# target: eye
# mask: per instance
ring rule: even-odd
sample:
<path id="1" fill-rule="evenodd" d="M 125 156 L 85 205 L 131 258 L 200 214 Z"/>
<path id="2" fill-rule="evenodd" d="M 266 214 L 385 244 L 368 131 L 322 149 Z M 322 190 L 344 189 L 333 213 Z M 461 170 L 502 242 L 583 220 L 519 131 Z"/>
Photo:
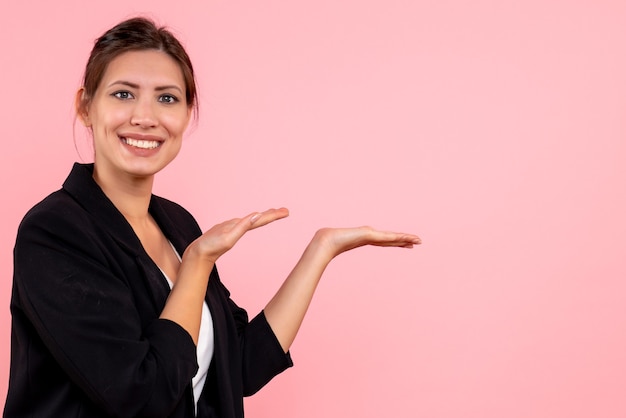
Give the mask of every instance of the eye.
<path id="1" fill-rule="evenodd" d="M 160 96 L 159 95 L 158 101 L 161 102 L 171 104 L 179 102 L 179 100 L 176 96 L 169 94 L 164 94 Z"/>
<path id="2" fill-rule="evenodd" d="M 126 91 L 119 91 L 115 92 L 111 95 L 121 100 L 128 100 L 133 98 L 133 96 L 130 92 Z"/>

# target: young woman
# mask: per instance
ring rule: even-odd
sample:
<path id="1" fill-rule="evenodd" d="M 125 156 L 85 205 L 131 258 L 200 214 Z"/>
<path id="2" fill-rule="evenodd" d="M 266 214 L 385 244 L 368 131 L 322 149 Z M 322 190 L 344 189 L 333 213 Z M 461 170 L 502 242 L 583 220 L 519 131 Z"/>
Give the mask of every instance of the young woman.
<path id="1" fill-rule="evenodd" d="M 117 24 L 96 41 L 85 70 L 83 86 L 76 95 L 77 118 L 93 133 L 94 164 L 75 164 L 62 188 L 35 206 L 23 219 L 16 239 L 12 301 L 12 345 L 9 389 L 4 413 L 6 417 L 111 417 L 243 417 L 243 397 L 254 393 L 276 375 L 292 365 L 289 351 L 324 269 L 333 258 L 343 252 L 364 245 L 410 247 L 421 242 L 416 235 L 378 231 L 370 228 L 322 229 L 316 233 L 292 272 L 262 312 L 250 321 L 245 311 L 232 301 L 215 268 L 216 261 L 248 231 L 288 216 L 287 209 L 272 209 L 229 220 L 202 233 L 192 216 L 177 204 L 151 194 L 154 176 L 175 158 L 181 146 L 183 134 L 197 107 L 196 90 L 192 65 L 184 49 L 170 32 L 141 17 Z"/>

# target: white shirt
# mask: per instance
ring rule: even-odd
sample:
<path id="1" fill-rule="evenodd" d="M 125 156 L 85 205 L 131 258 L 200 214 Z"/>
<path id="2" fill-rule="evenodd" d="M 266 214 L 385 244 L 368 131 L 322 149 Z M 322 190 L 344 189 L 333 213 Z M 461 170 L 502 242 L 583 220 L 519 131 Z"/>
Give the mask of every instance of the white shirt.
<path id="1" fill-rule="evenodd" d="M 192 379 L 194 402 L 197 415 L 197 402 L 203 389 L 206 379 L 213 354 L 214 348 L 214 334 L 212 316 L 205 300 L 202 309 L 201 319 L 197 349 L 197 359 L 199 368 L 196 374 Z M 169 285 L 171 290 L 173 284 L 169 277 L 161 270 Z M 171 243 L 170 243 L 179 260 L 182 261 L 180 256 Z"/>

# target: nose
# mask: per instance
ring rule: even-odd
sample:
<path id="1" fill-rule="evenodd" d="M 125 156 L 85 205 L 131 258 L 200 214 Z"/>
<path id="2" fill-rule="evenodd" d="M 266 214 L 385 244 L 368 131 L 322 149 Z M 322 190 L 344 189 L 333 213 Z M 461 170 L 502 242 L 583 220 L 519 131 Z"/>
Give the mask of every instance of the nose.
<path id="1" fill-rule="evenodd" d="M 146 100 L 139 100 L 136 104 L 133 109 L 130 121 L 132 125 L 137 126 L 144 128 L 148 128 L 153 127 L 158 125 L 158 118 L 152 103 Z"/>

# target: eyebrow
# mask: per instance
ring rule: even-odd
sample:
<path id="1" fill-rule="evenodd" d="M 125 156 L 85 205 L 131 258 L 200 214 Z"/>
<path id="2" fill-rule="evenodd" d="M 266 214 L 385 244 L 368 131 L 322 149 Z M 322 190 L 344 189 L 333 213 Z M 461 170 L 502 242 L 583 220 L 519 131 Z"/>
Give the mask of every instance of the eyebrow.
<path id="1" fill-rule="evenodd" d="M 123 80 L 119 80 L 111 83 L 107 86 L 110 87 L 116 85 L 122 85 L 130 87 L 135 89 L 139 89 L 140 87 L 138 84 Z M 162 91 L 170 89 L 174 89 L 179 91 L 182 95 L 183 91 L 179 86 L 175 85 L 162 85 L 164 86 L 159 86 L 155 87 L 156 92 L 157 91 Z"/>

